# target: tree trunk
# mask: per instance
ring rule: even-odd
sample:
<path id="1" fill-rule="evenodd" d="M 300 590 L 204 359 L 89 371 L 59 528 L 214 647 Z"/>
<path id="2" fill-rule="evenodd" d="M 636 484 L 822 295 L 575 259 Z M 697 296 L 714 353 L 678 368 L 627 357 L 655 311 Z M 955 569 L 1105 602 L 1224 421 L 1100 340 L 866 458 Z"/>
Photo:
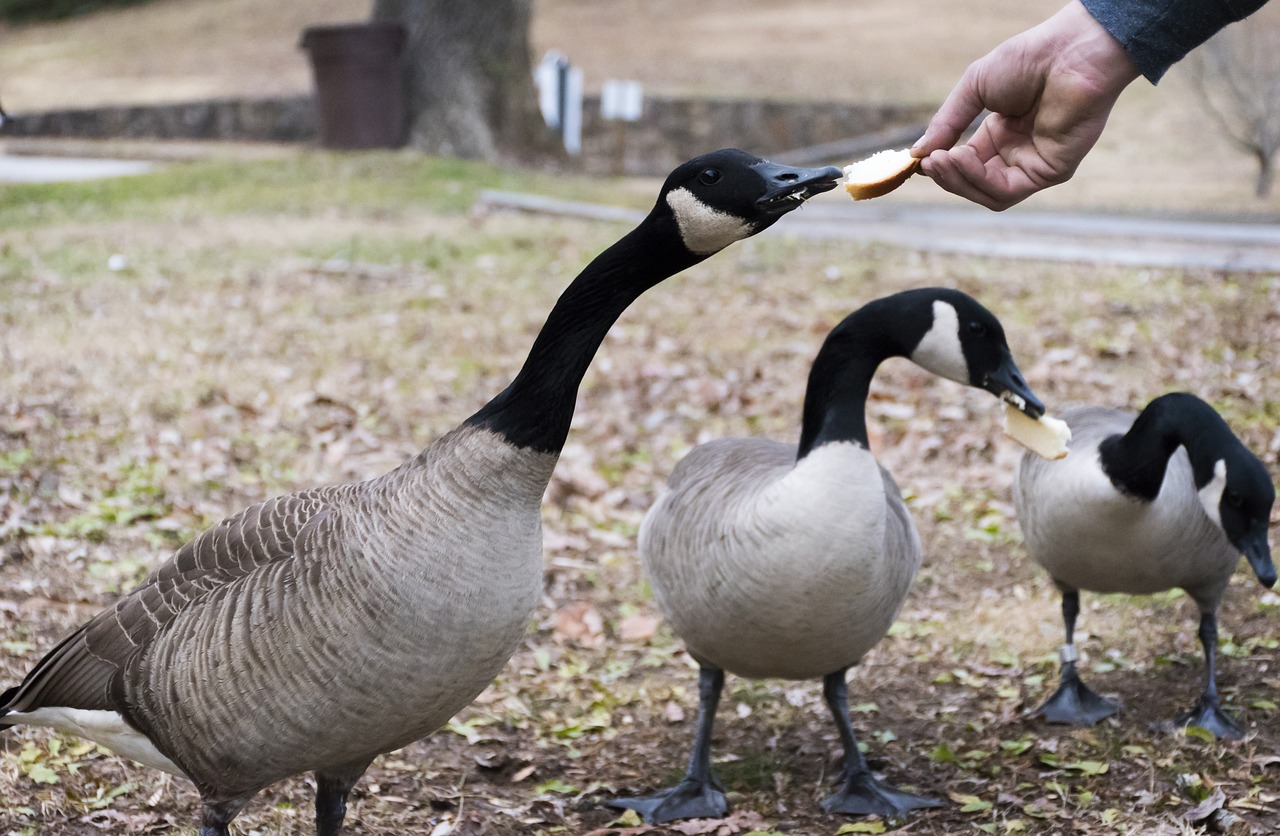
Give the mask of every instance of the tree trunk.
<path id="1" fill-rule="evenodd" d="M 491 161 L 540 162 L 559 158 L 558 142 L 540 116 L 534 87 L 528 41 L 532 0 L 374 0 L 373 20 L 399 22 L 407 32 L 404 73 L 409 145 L 430 153 Z"/>
<path id="2" fill-rule="evenodd" d="M 1258 149 L 1256 154 L 1259 165 L 1259 171 L 1255 187 L 1255 196 L 1261 199 L 1268 199 L 1272 193 L 1275 174 L 1275 150 Z"/>

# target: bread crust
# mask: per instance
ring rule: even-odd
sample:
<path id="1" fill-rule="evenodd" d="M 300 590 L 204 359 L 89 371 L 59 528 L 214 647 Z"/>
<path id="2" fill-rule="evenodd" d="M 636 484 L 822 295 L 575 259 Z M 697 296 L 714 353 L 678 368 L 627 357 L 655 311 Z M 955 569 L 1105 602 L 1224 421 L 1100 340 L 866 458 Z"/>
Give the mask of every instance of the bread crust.
<path id="1" fill-rule="evenodd" d="M 882 196 L 896 189 L 917 171 L 920 163 L 919 159 L 911 156 L 909 150 L 883 151 L 857 163 L 845 167 L 845 189 L 854 200 L 870 199 Z"/>

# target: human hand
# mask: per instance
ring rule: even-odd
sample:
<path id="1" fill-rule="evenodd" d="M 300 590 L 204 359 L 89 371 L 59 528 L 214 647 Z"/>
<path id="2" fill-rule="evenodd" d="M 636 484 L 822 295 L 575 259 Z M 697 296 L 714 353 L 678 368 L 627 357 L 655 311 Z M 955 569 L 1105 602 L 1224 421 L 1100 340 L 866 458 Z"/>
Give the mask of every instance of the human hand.
<path id="1" fill-rule="evenodd" d="M 921 171 L 946 190 L 997 211 L 1009 208 L 1040 190 L 1067 181 L 1096 142 L 1119 95 L 1140 73 L 1124 49 L 1077 0 L 1073 1 L 1042 24 L 1009 39 L 969 66 L 931 121 L 924 136 L 912 149 L 913 155 L 922 158 Z M 991 110 L 965 145 L 955 146 L 962 133 L 985 110 Z"/>

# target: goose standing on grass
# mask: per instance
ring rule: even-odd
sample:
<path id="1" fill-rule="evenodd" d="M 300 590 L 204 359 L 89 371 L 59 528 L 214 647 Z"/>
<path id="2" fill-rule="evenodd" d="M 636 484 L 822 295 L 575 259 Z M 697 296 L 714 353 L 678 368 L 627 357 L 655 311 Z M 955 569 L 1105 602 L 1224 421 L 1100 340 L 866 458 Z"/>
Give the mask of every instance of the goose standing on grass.
<path id="1" fill-rule="evenodd" d="M 876 367 L 890 357 L 905 357 L 939 376 L 990 391 L 1037 418 L 1044 410 L 1019 373 L 998 320 L 971 297 L 950 289 L 909 290 L 874 301 L 848 316 L 827 337 L 809 373 L 799 445 L 754 438 L 717 440 L 694 448 L 674 469 L 668 489 L 645 517 L 639 535 L 640 554 L 660 609 L 700 666 L 698 719 L 688 771 L 680 783 L 651 797 L 618 799 L 611 804 L 636 810 L 650 822 L 725 815 L 728 806 L 710 763 L 711 727 L 726 672 L 752 678 L 824 679 L 824 697 L 839 731 L 845 757 L 841 789 L 822 803 L 827 812 L 891 815 L 941 802 L 892 788 L 874 779 L 857 745 L 847 709 L 846 671 L 885 635 L 904 600 L 921 561 L 921 544 L 897 485 L 870 452 L 864 410 Z"/>
<path id="2" fill-rule="evenodd" d="M 1171 393 L 1152 400 L 1140 414 L 1098 406 L 1074 407 L 1061 415 L 1072 431 L 1068 457 L 1054 462 L 1026 453 L 1017 470 L 1014 491 L 1015 505 L 1030 556 L 1047 570 L 1062 593 L 1062 611 L 1065 629 L 1060 688 L 1035 712 L 1051 722 L 1091 725 L 1118 711 L 1119 706 L 1088 689 L 1077 674 L 1074 629 L 1079 609 L 1079 590 L 1147 594 L 1180 587 L 1194 599 L 1200 611 L 1199 635 L 1206 661 L 1205 687 L 1194 709 L 1175 719 L 1179 725 L 1197 725 L 1222 738 L 1242 738 L 1243 730 L 1219 705 L 1215 671 L 1216 611 L 1243 552 L 1260 582 L 1270 589 L 1277 580 L 1268 542 L 1268 524 L 1276 493 L 1264 464 L 1243 445 L 1213 408 L 1189 393 Z"/>
<path id="3" fill-rule="evenodd" d="M 562 294 L 512 384 L 467 420 L 396 470 L 367 482 L 308 490 L 255 505 L 199 535 L 118 604 L 95 617 L 50 652 L 19 685 L 0 696 L 0 725 L 47 725 L 88 738 L 135 760 L 193 780 L 203 800 L 200 836 L 227 836 L 229 823 L 257 791 L 274 782 L 305 771 L 315 771 L 317 834 L 339 834 L 349 791 L 377 755 L 397 749 L 437 729 L 489 684 L 522 638 L 542 589 L 540 501 L 568 432 L 580 381 L 611 324 L 642 292 L 727 246 L 764 229 L 810 196 L 834 188 L 840 170 L 783 167 L 736 150 L 722 150 L 682 164 L 666 179 L 653 210 L 636 228 L 593 260 Z"/>

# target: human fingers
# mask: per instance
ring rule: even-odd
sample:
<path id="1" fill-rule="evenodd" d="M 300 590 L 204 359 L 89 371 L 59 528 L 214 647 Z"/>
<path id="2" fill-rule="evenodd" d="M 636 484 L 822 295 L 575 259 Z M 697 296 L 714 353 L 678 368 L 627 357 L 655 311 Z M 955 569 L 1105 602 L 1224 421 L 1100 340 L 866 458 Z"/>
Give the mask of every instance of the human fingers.
<path id="1" fill-rule="evenodd" d="M 1021 169 L 1007 165 L 999 154 L 983 159 L 971 144 L 936 151 L 922 162 L 922 171 L 945 190 L 995 211 L 1002 211 L 1022 201 L 1039 189 Z"/>

